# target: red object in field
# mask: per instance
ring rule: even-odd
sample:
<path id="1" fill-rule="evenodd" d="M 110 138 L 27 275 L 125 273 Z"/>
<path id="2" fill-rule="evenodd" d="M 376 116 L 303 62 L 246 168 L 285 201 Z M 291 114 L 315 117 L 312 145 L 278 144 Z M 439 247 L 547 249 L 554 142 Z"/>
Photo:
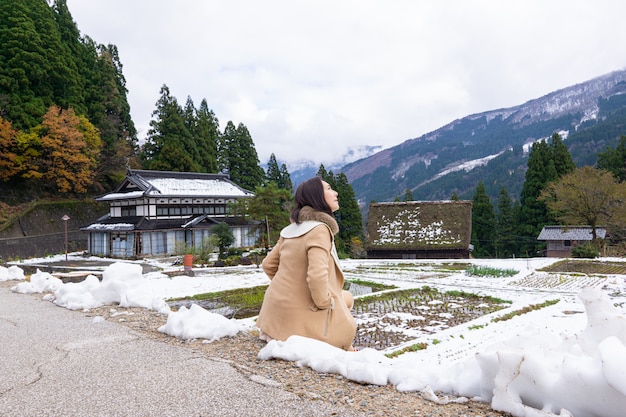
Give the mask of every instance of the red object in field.
<path id="1" fill-rule="evenodd" d="M 187 255 L 184 255 L 184 270 L 187 271 L 191 271 L 193 264 L 193 255 L 189 254 L 185 254 Z"/>

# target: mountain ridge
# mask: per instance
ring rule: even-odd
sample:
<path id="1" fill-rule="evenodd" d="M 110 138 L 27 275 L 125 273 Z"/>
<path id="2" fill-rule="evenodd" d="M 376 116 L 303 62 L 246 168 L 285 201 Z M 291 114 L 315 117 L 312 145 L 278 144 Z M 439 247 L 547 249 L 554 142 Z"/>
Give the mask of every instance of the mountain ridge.
<path id="1" fill-rule="evenodd" d="M 371 201 L 390 201 L 410 190 L 416 199 L 433 200 L 450 198 L 453 192 L 470 198 L 477 184 L 477 177 L 487 177 L 488 167 L 503 169 L 503 159 L 509 159 L 509 172 L 503 173 L 498 185 L 510 184 L 512 197 L 517 198 L 524 180 L 526 151 L 532 142 L 550 137 L 555 131 L 568 139 L 586 130 L 599 127 L 626 106 L 626 70 L 618 70 L 569 87 L 563 88 L 516 106 L 475 113 L 453 121 L 433 131 L 416 138 L 409 139 L 395 146 L 384 149 L 369 156 L 343 166 L 340 171 L 345 173 L 353 187 L 362 209 Z M 589 148 L 595 153 L 617 143 L 620 135 L 609 138 L 587 141 L 586 146 L 578 144 L 578 148 Z M 487 192 L 492 196 L 497 196 L 500 187 L 492 186 Z M 571 154 L 574 160 L 583 160 L 583 156 Z M 478 167 L 482 167 L 482 172 L 471 174 Z M 482 164 L 470 163 L 482 159 Z"/>

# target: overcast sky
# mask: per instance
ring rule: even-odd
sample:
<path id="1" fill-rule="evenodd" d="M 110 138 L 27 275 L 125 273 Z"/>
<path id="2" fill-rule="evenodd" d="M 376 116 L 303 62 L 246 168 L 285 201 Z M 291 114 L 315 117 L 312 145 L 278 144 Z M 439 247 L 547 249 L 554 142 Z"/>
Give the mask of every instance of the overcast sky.
<path id="1" fill-rule="evenodd" d="M 331 166 L 350 150 L 370 146 L 389 147 L 439 128 L 457 118 L 484 111 L 514 106 L 557 90 L 626 67 L 625 0 L 540 0 L 508 1 L 448 0 L 436 1 L 414 0 L 320 0 L 314 1 L 276 0 L 66 0 L 81 33 L 102 44 L 117 45 L 126 80 L 132 116 L 141 138 L 145 137 L 161 87 L 166 84 L 182 106 L 190 95 L 197 108 L 203 98 L 219 119 L 222 132 L 228 120 L 248 126 L 262 164 L 273 154 L 291 168 L 297 161 L 306 160 Z"/>

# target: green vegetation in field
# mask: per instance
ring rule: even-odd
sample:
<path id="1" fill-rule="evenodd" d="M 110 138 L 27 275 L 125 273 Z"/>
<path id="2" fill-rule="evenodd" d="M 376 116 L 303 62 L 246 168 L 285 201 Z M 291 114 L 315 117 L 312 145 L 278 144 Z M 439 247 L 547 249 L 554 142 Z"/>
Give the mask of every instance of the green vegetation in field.
<path id="1" fill-rule="evenodd" d="M 242 288 L 218 292 L 197 294 L 189 297 L 176 298 L 167 300 L 168 302 L 185 301 L 212 301 L 222 305 L 227 305 L 237 309 L 248 308 L 260 308 L 266 290 L 268 285 L 248 288 Z"/>
<path id="2" fill-rule="evenodd" d="M 508 320 L 514 317 L 549 306 L 557 303 L 560 301 L 557 299 L 553 300 L 548 300 L 543 303 L 539 304 L 532 304 L 522 309 L 516 310 L 502 316 L 494 318 L 490 321 L 496 322 Z"/>
<path id="3" fill-rule="evenodd" d="M 492 277 L 508 277 L 516 275 L 519 271 L 512 269 L 503 269 L 484 266 L 478 266 L 474 265 L 469 268 L 465 270 L 465 274 L 469 276 Z"/>
<path id="4" fill-rule="evenodd" d="M 388 357 L 388 358 L 392 358 L 397 357 L 407 352 L 414 352 L 427 349 L 428 346 L 427 343 L 421 342 L 423 343 L 418 343 L 390 353 L 384 355 Z"/>
<path id="5" fill-rule="evenodd" d="M 351 279 L 346 281 L 344 285 L 344 289 L 348 289 L 350 283 L 352 283 L 366 287 L 370 287 L 372 290 L 372 292 L 376 292 L 386 290 L 395 289 L 399 287 L 393 285 L 389 285 L 376 282 L 357 279 Z"/>
<path id="6" fill-rule="evenodd" d="M 486 296 L 481 296 L 477 294 L 473 293 L 468 293 L 464 291 L 453 290 L 445 292 L 445 295 L 453 297 L 457 297 L 471 299 L 479 299 L 493 303 L 497 304 L 508 303 L 513 303 L 509 300 L 504 300 L 496 297 Z"/>

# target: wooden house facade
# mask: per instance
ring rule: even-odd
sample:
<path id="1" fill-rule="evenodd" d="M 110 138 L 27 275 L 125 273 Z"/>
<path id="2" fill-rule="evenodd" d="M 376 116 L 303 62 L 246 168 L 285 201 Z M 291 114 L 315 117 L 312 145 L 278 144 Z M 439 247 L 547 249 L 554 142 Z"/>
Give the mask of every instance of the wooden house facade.
<path id="1" fill-rule="evenodd" d="M 400 259 L 466 259 L 470 257 L 471 249 L 472 201 L 410 201 L 406 202 L 372 203 L 369 208 L 367 226 L 366 249 L 368 258 L 379 259 L 383 258 Z"/>
<path id="2" fill-rule="evenodd" d="M 88 253 L 93 255 L 128 258 L 174 254 L 187 247 L 199 247 L 211 234 L 212 227 L 223 222 L 230 226 L 235 238 L 234 247 L 247 247 L 254 246 L 257 238 L 256 225 L 248 222 L 243 223 L 228 215 L 228 204 L 247 197 L 253 197 L 253 193 L 240 187 L 231 181 L 227 174 L 215 174 L 135 170 L 129 170 L 123 182 L 112 192 L 97 198 L 96 201 L 109 202 L 110 212 L 93 223 L 80 229 L 88 234 Z"/>
<path id="3" fill-rule="evenodd" d="M 546 241 L 547 246 L 545 255 L 548 257 L 559 257 L 563 258 L 571 256 L 571 250 L 579 245 L 587 242 L 591 242 L 593 238 L 591 226 L 544 226 L 537 239 L 538 240 Z M 596 227 L 596 237 L 603 240 L 606 236 L 606 228 Z"/>

